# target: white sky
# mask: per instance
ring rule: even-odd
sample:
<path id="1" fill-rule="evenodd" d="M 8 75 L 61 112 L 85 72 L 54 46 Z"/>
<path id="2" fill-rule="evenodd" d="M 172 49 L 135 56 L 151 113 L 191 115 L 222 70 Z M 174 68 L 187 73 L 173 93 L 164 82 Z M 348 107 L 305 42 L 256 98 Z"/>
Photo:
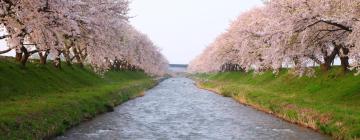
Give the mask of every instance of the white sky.
<path id="1" fill-rule="evenodd" d="M 261 5 L 261 0 L 132 0 L 130 7 L 130 16 L 133 16 L 130 23 L 142 32 L 147 34 L 158 47 L 162 48 L 162 52 L 172 64 L 187 64 L 204 50 L 208 44 L 209 44 L 219 35 L 226 30 L 232 20 L 234 20 L 240 13 L 249 9 L 255 6 Z"/>
<path id="2" fill-rule="evenodd" d="M 6 43 L 5 39 L 1 39 L 3 40 L 0 40 L 0 51 L 2 51 L 8 48 Z M 2 54 L 2 55 L 13 56 L 15 55 L 15 51 L 12 51 L 6 54 Z M 6 35 L 5 34 L 5 32 L 0 29 L 0 36 Z"/>

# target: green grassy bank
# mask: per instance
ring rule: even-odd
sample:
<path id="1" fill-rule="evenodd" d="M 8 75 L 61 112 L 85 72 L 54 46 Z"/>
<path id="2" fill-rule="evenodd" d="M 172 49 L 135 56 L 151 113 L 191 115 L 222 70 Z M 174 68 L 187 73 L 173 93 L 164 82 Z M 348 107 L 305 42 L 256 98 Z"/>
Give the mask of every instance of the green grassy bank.
<path id="1" fill-rule="evenodd" d="M 76 66 L 63 66 L 61 70 L 53 68 L 51 65 L 41 66 L 34 63 L 29 63 L 26 68 L 22 68 L 10 58 L 9 60 L 0 60 L 0 140 L 23 139 L 46 139 L 61 134 L 67 129 L 84 121 L 92 118 L 97 114 L 105 112 L 112 111 L 114 106 L 142 94 L 141 92 L 153 86 L 156 82 L 142 72 L 109 72 L 105 74 L 103 78 L 89 70 L 80 68 Z"/>
<path id="2" fill-rule="evenodd" d="M 331 135 L 336 139 L 360 139 L 360 77 L 356 77 L 352 73 L 344 74 L 339 70 L 335 69 L 325 74 L 317 74 L 315 78 L 304 77 L 300 78 L 295 76 L 286 70 L 281 71 L 279 75 L 275 76 L 270 71 L 259 75 L 252 73 L 245 73 L 235 72 L 212 74 L 201 74 L 194 77 L 199 81 L 198 85 L 203 88 L 215 91 L 225 96 L 233 98 L 242 103 L 247 104 L 265 112 L 271 113 L 286 120 L 321 131 L 323 133 Z"/>

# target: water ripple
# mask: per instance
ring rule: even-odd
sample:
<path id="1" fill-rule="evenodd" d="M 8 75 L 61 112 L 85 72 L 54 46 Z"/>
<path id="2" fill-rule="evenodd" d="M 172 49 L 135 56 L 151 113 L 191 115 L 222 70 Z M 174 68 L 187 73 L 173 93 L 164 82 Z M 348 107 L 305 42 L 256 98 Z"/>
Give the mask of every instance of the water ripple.
<path id="1" fill-rule="evenodd" d="M 319 134 L 308 129 L 296 126 L 264 113 L 255 110 L 240 104 L 229 98 L 225 98 L 208 91 L 199 89 L 195 86 L 192 80 L 185 78 L 171 78 L 163 82 L 156 87 L 148 91 L 145 96 L 128 102 L 116 108 L 114 112 L 100 116 L 92 121 L 84 123 L 77 127 L 69 131 L 63 136 L 56 138 L 58 140 L 121 140 L 125 139 L 136 140 L 151 140 L 155 139 L 160 140 L 176 139 L 193 140 L 236 140 L 240 139 L 249 140 L 253 139 L 256 140 L 294 140 L 329 139 L 329 137 Z"/>

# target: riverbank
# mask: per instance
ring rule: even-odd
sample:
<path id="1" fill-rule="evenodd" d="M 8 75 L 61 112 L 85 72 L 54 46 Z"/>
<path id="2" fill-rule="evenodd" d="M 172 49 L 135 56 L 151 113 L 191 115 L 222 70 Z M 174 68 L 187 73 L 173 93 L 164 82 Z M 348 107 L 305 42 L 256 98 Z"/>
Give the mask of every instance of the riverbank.
<path id="1" fill-rule="evenodd" d="M 231 97 L 240 102 L 251 106 L 255 108 L 275 115 L 288 121 L 302 125 L 332 136 L 336 139 L 360 139 L 360 78 L 350 73 L 344 75 L 339 70 L 335 69 L 325 74 L 319 74 L 313 78 L 304 77 L 300 78 L 295 76 L 286 70 L 283 70 L 280 74 L 276 76 L 269 72 L 259 75 L 252 73 L 243 73 L 235 72 L 212 74 L 202 74 L 194 76 L 199 82 L 198 86 L 202 88 L 218 92 L 224 96 Z"/>
<path id="2" fill-rule="evenodd" d="M 56 69 L 50 65 L 42 66 L 35 63 L 29 63 L 26 68 L 20 67 L 17 63 L 10 59 L 0 61 L 0 139 L 47 139 L 62 134 L 66 130 L 82 122 L 90 119 L 101 113 L 112 111 L 114 107 L 134 97 L 141 96 L 143 91 L 155 85 L 156 82 L 142 72 L 108 72 L 102 77 L 85 68 L 85 69 L 75 66 L 69 66 L 63 65 L 62 70 Z"/>

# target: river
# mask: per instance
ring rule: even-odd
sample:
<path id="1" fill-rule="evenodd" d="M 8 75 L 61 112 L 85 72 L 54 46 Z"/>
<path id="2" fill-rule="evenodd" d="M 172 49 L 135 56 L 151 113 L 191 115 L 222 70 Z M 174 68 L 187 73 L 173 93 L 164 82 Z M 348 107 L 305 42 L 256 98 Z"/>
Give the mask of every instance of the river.
<path id="1" fill-rule="evenodd" d="M 114 112 L 108 113 L 100 116 L 91 121 L 82 124 L 68 131 L 63 135 L 54 139 L 59 140 L 151 140 L 155 139 L 160 140 L 176 139 L 193 140 L 236 140 L 240 139 L 249 140 L 269 140 L 273 139 L 278 140 L 315 140 L 330 139 L 329 137 L 299 126 L 284 121 L 275 117 L 240 104 L 230 98 L 226 98 L 206 90 L 199 89 L 194 85 L 194 81 L 186 78 L 171 78 L 164 81 L 154 88 L 146 92 L 145 96 L 127 102 L 117 107 Z"/>

